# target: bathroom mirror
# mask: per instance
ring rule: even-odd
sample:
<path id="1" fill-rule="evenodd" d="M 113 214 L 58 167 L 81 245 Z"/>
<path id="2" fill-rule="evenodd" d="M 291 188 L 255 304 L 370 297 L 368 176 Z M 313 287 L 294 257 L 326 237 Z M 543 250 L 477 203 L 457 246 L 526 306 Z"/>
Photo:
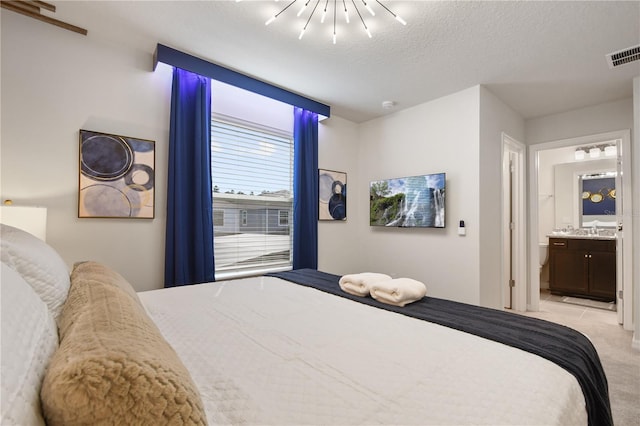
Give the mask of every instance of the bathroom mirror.
<path id="1" fill-rule="evenodd" d="M 595 223 L 598 228 L 610 228 L 615 229 L 616 225 L 615 197 L 616 191 L 615 185 L 616 175 L 616 159 L 604 159 L 584 162 L 575 162 L 556 164 L 554 168 L 553 187 L 553 197 L 555 216 L 555 228 L 560 229 L 571 227 L 576 228 L 590 228 Z M 587 202 L 583 197 L 588 191 Z M 609 179 L 613 179 L 613 185 L 609 185 Z M 594 189 L 589 189 L 593 186 L 598 186 Z"/>

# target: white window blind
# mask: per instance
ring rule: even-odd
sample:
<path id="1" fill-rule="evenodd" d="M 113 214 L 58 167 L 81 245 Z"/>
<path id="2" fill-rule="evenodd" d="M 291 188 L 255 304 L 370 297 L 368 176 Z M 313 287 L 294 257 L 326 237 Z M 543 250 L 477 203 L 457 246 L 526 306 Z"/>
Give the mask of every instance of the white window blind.
<path id="1" fill-rule="evenodd" d="M 213 201 L 213 209 L 223 212 L 223 219 L 218 218 L 214 227 L 214 249 L 216 272 L 216 279 L 221 279 L 287 269 L 291 269 L 292 227 L 291 213 L 292 209 L 293 144 L 292 136 L 246 123 L 233 122 L 212 117 L 211 150 Z"/>

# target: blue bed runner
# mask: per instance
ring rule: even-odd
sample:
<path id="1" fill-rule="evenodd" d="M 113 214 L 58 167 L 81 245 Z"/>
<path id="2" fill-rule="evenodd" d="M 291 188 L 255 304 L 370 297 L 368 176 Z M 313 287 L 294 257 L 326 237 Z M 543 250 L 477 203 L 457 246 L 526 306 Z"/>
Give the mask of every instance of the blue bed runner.
<path id="1" fill-rule="evenodd" d="M 272 273 L 268 275 L 313 288 L 362 303 L 455 329 L 508 345 L 540 356 L 555 363 L 575 376 L 584 394 L 588 415 L 588 425 L 593 426 L 606 426 L 613 425 L 606 377 L 595 348 L 584 335 L 568 327 L 538 319 L 478 306 L 429 297 L 402 307 L 398 307 L 382 303 L 370 297 L 357 297 L 342 291 L 338 284 L 340 276 L 311 269 L 301 269 L 291 271 Z"/>

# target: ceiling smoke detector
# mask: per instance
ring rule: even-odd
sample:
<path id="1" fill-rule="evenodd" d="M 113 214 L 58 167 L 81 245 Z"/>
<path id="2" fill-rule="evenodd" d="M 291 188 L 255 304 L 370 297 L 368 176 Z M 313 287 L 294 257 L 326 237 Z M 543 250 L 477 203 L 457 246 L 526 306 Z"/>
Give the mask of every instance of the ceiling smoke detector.
<path id="1" fill-rule="evenodd" d="M 606 55 L 607 62 L 610 69 L 612 69 L 622 65 L 640 60 L 640 45 L 639 45 L 611 53 Z"/>
<path id="2" fill-rule="evenodd" d="M 382 103 L 382 107 L 385 109 L 392 109 L 396 106 L 396 102 L 392 101 L 383 101 Z"/>

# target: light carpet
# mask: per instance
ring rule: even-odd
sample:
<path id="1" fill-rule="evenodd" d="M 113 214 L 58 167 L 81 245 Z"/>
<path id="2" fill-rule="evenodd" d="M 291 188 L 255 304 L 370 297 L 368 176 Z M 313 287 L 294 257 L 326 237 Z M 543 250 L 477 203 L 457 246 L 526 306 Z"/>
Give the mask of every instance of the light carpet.
<path id="1" fill-rule="evenodd" d="M 543 319 L 573 328 L 588 336 L 595 346 L 600 357 L 607 377 L 614 424 L 618 426 L 640 426 L 640 351 L 634 350 L 631 345 L 633 332 L 624 330 L 617 322 L 616 313 L 598 309 L 549 301 L 541 301 L 539 312 L 526 312 L 524 315 Z"/>

